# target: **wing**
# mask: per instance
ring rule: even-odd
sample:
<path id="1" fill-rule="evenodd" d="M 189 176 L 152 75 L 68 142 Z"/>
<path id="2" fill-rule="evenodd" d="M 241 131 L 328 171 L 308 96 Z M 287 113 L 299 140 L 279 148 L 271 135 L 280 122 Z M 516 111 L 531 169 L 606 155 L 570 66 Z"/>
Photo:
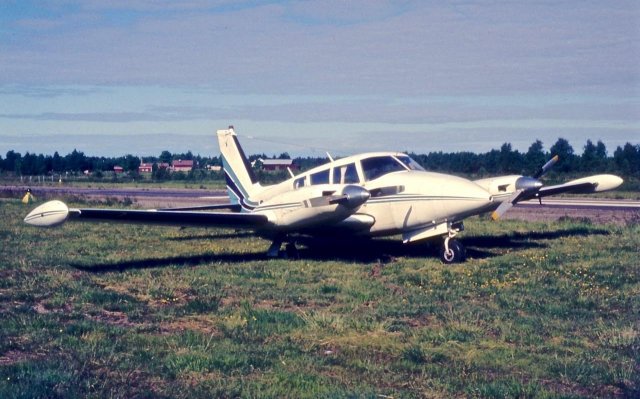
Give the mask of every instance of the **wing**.
<path id="1" fill-rule="evenodd" d="M 587 194 L 605 191 L 614 189 L 623 183 L 622 179 L 614 175 L 595 175 L 587 177 L 573 180 L 563 184 L 551 186 L 544 186 L 541 182 L 534 178 L 513 176 L 505 176 L 504 179 L 512 179 L 513 183 L 505 184 L 505 187 L 513 184 L 515 191 L 507 198 L 503 200 L 492 214 L 494 220 L 498 219 L 516 203 L 527 200 L 565 193 L 574 193 Z"/>
<path id="2" fill-rule="evenodd" d="M 587 194 L 609 190 L 613 189 L 619 186 L 624 181 L 620 178 L 613 175 L 596 175 L 570 181 L 559 185 L 541 187 L 534 197 L 544 197 L 564 193 L 574 193 Z"/>
<path id="3" fill-rule="evenodd" d="M 240 212 L 242 209 L 241 205 L 237 204 L 217 204 L 215 205 L 206 205 L 202 206 L 186 207 L 166 208 L 158 209 L 160 211 L 195 211 L 216 210 L 225 210 L 233 212 Z"/>
<path id="4" fill-rule="evenodd" d="M 41 227 L 51 227 L 59 225 L 68 220 L 75 221 L 104 222 L 151 224 L 164 225 L 206 227 L 223 227 L 246 228 L 250 229 L 264 227 L 269 223 L 268 218 L 264 215 L 259 214 L 178 210 L 136 210 L 114 209 L 69 208 L 62 201 L 50 201 L 36 208 L 25 217 L 24 221 L 29 224 Z"/>

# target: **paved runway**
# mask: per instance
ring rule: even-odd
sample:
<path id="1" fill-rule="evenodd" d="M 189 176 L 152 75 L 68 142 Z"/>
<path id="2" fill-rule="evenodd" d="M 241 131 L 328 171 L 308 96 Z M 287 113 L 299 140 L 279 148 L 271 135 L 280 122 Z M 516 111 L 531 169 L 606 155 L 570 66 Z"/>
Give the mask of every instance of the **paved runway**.
<path id="1" fill-rule="evenodd" d="M 608 209 L 636 209 L 640 210 L 640 201 L 630 200 L 600 199 L 584 198 L 544 198 L 541 204 L 545 207 L 581 208 L 584 209 L 599 209 L 603 210 Z M 524 207 L 540 207 L 540 204 L 538 200 L 530 200 L 519 203 L 517 206 Z"/>
<path id="2" fill-rule="evenodd" d="M 185 189 L 157 188 L 85 188 L 58 186 L 31 186 L 32 192 L 35 196 L 44 194 L 48 196 L 60 195 L 75 196 L 110 197 L 149 197 L 172 198 L 200 198 L 205 196 L 210 197 L 217 197 L 224 196 L 226 199 L 226 190 Z M 0 190 L 4 191 L 21 192 L 25 192 L 28 186 L 1 186 Z"/>
<path id="3" fill-rule="evenodd" d="M 518 204 L 503 216 L 508 219 L 518 219 L 540 221 L 552 221 L 565 218 L 576 219 L 587 219 L 596 223 L 612 223 L 622 225 L 640 223 L 640 201 L 634 200 L 626 200 L 583 198 L 571 197 L 573 198 L 546 198 L 542 200 L 542 206 L 537 200 L 525 201 Z"/>

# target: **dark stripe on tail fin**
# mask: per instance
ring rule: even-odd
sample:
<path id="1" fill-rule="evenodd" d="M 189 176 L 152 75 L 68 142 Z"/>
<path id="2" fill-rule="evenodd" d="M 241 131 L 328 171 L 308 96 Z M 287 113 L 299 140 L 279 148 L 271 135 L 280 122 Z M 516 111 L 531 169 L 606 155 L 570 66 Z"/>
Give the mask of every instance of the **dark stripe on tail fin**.
<path id="1" fill-rule="evenodd" d="M 258 180 L 254 173 L 252 168 L 243 150 L 238 141 L 237 136 L 233 135 L 235 136 L 232 137 L 240 155 L 248 174 L 252 184 L 258 183 Z"/>
<path id="2" fill-rule="evenodd" d="M 232 204 L 240 205 L 244 211 L 252 211 L 256 207 L 248 203 L 249 202 L 242 193 L 238 186 L 235 184 L 233 180 L 225 170 L 225 176 L 228 194 Z"/>

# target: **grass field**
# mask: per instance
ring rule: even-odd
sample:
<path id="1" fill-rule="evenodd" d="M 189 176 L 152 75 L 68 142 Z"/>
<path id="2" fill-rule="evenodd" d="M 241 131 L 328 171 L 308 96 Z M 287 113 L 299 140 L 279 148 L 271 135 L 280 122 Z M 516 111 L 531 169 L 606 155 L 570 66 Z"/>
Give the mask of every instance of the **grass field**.
<path id="1" fill-rule="evenodd" d="M 479 218 L 468 219 L 462 239 L 471 258 L 464 265 L 444 266 L 437 258 L 435 248 L 424 246 L 405 247 L 392 240 L 377 240 L 352 250 L 349 243 L 324 243 L 317 247 L 301 248 L 301 260 L 264 260 L 268 242 L 226 230 L 205 230 L 98 224 L 69 224 L 57 229 L 37 229 L 21 223 L 29 208 L 13 200 L 0 201 L 0 397 L 127 397 L 437 397 L 514 397 L 557 398 L 640 397 L 640 226 L 595 225 L 569 220 L 553 223 L 506 221 L 494 224 Z"/>

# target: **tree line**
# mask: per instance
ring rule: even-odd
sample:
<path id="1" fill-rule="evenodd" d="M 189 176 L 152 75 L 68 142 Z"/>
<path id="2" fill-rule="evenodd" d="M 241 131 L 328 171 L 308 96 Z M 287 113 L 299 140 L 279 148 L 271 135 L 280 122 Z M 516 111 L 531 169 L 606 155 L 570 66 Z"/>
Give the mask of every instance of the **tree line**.
<path id="1" fill-rule="evenodd" d="M 219 164 L 218 157 L 202 157 L 191 152 L 173 154 L 165 150 L 158 156 L 140 157 L 129 154 L 117 157 L 89 156 L 75 149 L 70 153 L 62 157 L 57 151 L 52 155 L 37 154 L 28 152 L 23 155 L 12 150 L 8 151 L 4 158 L 0 154 L 0 171 L 11 172 L 17 175 L 42 175 L 68 173 L 81 173 L 85 171 L 94 172 L 102 172 L 113 171 L 115 166 L 121 166 L 125 171 L 136 174 L 143 159 L 145 163 L 170 163 L 174 160 L 195 160 L 199 165 L 212 164 Z"/>
<path id="2" fill-rule="evenodd" d="M 409 154 L 428 170 L 478 175 L 513 174 L 533 175 L 548 159 L 555 155 L 559 155 L 559 160 L 552 170 L 555 173 L 574 173 L 578 172 L 593 173 L 614 173 L 626 176 L 640 177 L 640 145 L 633 145 L 628 142 L 623 146 L 618 146 L 609 157 L 605 143 L 598 141 L 594 143 L 588 139 L 581 154 L 577 154 L 573 148 L 566 139 L 560 138 L 546 151 L 541 141 L 537 140 L 531 144 L 526 152 L 514 151 L 510 143 L 504 143 L 500 148 L 484 153 L 460 152 L 454 153 L 432 152 L 428 154 Z"/>
<path id="3" fill-rule="evenodd" d="M 627 143 L 623 146 L 618 146 L 610 156 L 605 145 L 601 140 L 594 143 L 588 139 L 579 155 L 566 139 L 560 138 L 546 151 L 540 139 L 533 142 L 525 153 L 513 149 L 510 143 L 504 143 L 501 147 L 484 153 L 464 152 L 431 152 L 427 154 L 408 153 L 427 170 L 481 176 L 499 174 L 520 174 L 531 175 L 553 155 L 558 155 L 560 159 L 553 169 L 556 173 L 586 172 L 595 173 L 609 172 L 628 177 L 640 177 L 640 146 Z M 0 171 L 21 175 L 46 175 L 68 173 L 81 173 L 87 170 L 94 173 L 112 172 L 115 165 L 120 166 L 130 173 L 136 174 L 142 158 L 130 154 L 118 157 L 88 156 L 82 152 L 74 149 L 71 153 L 62 156 L 56 152 L 52 155 L 37 154 L 28 152 L 23 155 L 12 150 L 7 152 L 3 158 L 0 154 Z M 190 152 L 173 154 L 165 150 L 158 156 L 144 157 L 144 162 L 153 163 L 171 163 L 174 159 L 195 160 L 200 167 L 208 165 L 220 165 L 220 158 L 216 156 L 204 157 Z M 296 157 L 293 162 L 303 171 L 327 162 L 327 158 L 313 157 Z M 251 161 L 260 158 L 269 158 L 264 154 L 249 156 Z M 289 154 L 283 153 L 278 158 L 288 158 Z M 158 174 L 164 178 L 171 178 L 166 174 Z M 201 177 L 206 177 L 201 173 L 196 173 Z"/>

